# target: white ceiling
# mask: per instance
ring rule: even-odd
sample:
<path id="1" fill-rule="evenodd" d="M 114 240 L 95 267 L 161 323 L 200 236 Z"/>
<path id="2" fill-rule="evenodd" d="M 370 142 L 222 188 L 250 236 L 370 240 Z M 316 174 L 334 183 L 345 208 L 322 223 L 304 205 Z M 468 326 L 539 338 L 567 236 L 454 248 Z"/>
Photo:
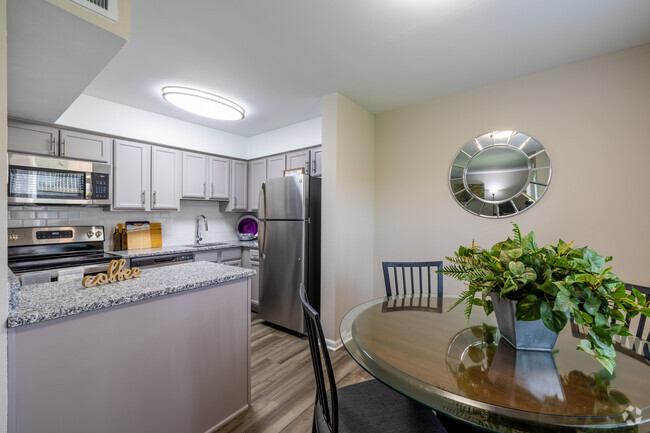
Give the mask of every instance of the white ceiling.
<path id="1" fill-rule="evenodd" d="M 86 94 L 244 136 L 250 136 L 319 116 L 321 97 L 334 92 L 340 93 L 375 113 L 488 84 L 650 42 L 650 0 L 314 0 L 195 0 L 188 2 L 173 0 L 132 0 L 132 38 L 85 90 Z M 190 86 L 213 92 L 238 102 L 248 111 L 245 120 L 231 122 L 211 120 L 184 113 L 161 99 L 159 89 L 165 85 Z"/>

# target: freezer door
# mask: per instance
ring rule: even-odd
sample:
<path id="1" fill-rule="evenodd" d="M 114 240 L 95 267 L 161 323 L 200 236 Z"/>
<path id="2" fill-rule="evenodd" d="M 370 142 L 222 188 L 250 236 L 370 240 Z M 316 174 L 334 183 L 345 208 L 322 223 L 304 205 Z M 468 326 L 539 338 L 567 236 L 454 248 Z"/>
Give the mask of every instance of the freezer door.
<path id="1" fill-rule="evenodd" d="M 260 287 L 259 314 L 262 319 L 300 333 L 304 333 L 303 313 L 298 293 L 300 283 L 305 281 L 305 271 L 308 265 L 306 254 L 306 238 L 308 223 L 303 221 L 263 221 L 260 225 Z"/>
<path id="2" fill-rule="evenodd" d="M 297 220 L 309 218 L 309 211 L 308 207 L 309 199 L 309 187 L 310 177 L 306 175 L 290 176 L 270 179 L 264 182 L 260 191 L 259 204 L 259 219 L 282 220 Z"/>

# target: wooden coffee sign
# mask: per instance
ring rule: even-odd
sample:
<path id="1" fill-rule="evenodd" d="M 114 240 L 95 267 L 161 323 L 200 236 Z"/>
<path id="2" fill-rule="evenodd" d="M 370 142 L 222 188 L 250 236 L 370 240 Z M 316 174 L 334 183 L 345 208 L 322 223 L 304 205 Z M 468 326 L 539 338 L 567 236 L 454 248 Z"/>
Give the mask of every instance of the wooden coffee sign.
<path id="1" fill-rule="evenodd" d="M 142 270 L 136 267 L 129 269 L 123 269 L 127 260 L 124 259 L 117 260 L 112 260 L 109 264 L 107 273 L 101 273 L 94 276 L 85 276 L 82 281 L 82 286 L 88 288 L 97 285 L 102 285 L 113 282 L 126 280 L 138 277 L 142 274 Z"/>

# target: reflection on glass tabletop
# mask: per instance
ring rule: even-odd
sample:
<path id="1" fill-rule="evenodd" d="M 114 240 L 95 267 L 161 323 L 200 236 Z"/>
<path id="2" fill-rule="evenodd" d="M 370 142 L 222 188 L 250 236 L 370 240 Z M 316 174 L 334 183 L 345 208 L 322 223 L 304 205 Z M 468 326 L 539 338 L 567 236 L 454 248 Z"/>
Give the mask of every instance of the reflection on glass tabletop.
<path id="1" fill-rule="evenodd" d="M 554 352 L 517 351 L 500 337 L 493 314 L 487 318 L 482 311 L 474 309 L 469 325 L 460 307 L 448 312 L 455 298 L 416 297 L 375 299 L 354 308 L 344 318 L 341 324 L 341 338 L 350 355 L 372 375 L 397 390 L 443 413 L 490 430 L 516 432 L 543 431 L 583 431 L 650 432 L 650 352 L 648 342 L 631 337 L 623 338 L 615 344 L 617 351 L 615 375 L 610 375 L 596 362 L 574 348 L 582 337 L 578 326 L 568 326 L 560 333 Z"/>

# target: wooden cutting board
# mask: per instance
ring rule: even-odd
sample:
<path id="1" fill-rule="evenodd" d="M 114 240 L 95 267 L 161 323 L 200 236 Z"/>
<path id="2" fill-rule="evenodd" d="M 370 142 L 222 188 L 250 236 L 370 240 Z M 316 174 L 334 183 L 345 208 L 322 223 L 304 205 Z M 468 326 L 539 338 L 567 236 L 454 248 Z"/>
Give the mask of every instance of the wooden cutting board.
<path id="1" fill-rule="evenodd" d="M 133 222 L 126 221 L 127 245 L 128 250 L 151 248 L 150 225 L 148 221 L 131 221 Z"/>
<path id="2" fill-rule="evenodd" d="M 162 238 L 161 223 L 150 223 L 150 240 L 151 248 L 157 248 L 162 247 Z"/>

